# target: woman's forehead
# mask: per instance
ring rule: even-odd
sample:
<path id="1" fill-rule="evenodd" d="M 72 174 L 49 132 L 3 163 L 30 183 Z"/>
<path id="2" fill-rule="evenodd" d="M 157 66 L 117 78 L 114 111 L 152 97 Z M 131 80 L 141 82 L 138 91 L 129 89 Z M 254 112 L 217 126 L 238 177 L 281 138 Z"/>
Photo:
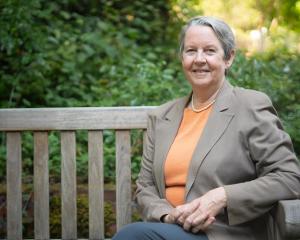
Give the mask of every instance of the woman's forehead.
<path id="1" fill-rule="evenodd" d="M 184 40 L 185 45 L 188 45 L 193 44 L 191 45 L 198 44 L 203 44 L 216 46 L 215 45 L 221 46 L 221 44 L 212 28 L 208 26 L 198 25 L 194 25 L 192 26 L 191 26 L 187 29 Z"/>

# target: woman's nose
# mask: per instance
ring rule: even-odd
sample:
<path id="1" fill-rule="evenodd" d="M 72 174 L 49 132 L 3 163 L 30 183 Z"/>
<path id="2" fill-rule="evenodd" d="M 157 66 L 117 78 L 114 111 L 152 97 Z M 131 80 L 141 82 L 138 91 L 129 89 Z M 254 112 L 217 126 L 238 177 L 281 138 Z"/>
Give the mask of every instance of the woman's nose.
<path id="1" fill-rule="evenodd" d="M 194 61 L 197 62 L 205 62 L 206 61 L 205 57 L 203 53 L 203 51 L 197 51 L 197 53 L 196 53 Z"/>

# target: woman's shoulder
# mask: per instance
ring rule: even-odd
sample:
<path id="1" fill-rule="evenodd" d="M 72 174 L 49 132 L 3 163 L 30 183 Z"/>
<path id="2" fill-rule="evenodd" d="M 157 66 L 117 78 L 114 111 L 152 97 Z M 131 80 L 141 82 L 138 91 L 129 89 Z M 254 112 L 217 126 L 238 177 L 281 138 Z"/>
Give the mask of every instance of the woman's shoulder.
<path id="1" fill-rule="evenodd" d="M 251 89 L 248 89 L 240 87 L 234 87 L 233 92 L 233 106 L 235 110 L 236 115 L 238 115 L 241 119 L 240 123 L 248 125 L 249 128 L 251 125 L 250 123 L 252 118 L 253 122 L 251 123 L 257 123 L 258 119 L 260 122 L 263 118 L 266 119 L 270 119 L 270 114 L 273 116 L 278 116 L 277 112 L 272 103 L 272 102 L 267 94 L 263 92 Z"/>
<path id="2" fill-rule="evenodd" d="M 237 102 L 240 104 L 248 106 L 254 106 L 263 104 L 264 105 L 272 105 L 272 102 L 269 96 L 265 93 L 257 90 L 244 88 L 242 87 L 234 87 L 233 90 L 233 92 Z"/>
<path id="3" fill-rule="evenodd" d="M 158 106 L 149 112 L 148 115 L 157 117 L 161 118 L 166 115 L 169 111 L 179 104 L 182 104 L 186 102 L 188 97 L 186 96 L 187 97 L 183 97 L 171 100 L 166 102 L 161 105 Z"/>

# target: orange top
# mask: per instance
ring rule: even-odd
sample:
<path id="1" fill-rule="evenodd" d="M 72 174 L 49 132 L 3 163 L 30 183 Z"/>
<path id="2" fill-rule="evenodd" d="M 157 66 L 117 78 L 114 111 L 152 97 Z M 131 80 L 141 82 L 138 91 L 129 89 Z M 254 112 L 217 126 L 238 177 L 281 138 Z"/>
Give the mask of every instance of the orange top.
<path id="1" fill-rule="evenodd" d="M 166 198 L 174 207 L 185 203 L 185 186 L 186 184 L 188 171 L 191 159 L 197 143 L 201 135 L 210 113 L 213 106 L 210 107 L 198 113 L 194 112 L 190 109 L 186 108 L 184 111 L 183 118 L 177 134 L 167 156 L 164 168 L 165 178 L 166 194 Z"/>

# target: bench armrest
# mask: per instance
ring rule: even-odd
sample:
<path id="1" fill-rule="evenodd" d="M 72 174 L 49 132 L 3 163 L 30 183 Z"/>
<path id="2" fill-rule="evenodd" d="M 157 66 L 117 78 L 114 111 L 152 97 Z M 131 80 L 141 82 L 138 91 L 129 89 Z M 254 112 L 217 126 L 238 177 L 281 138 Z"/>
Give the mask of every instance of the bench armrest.
<path id="1" fill-rule="evenodd" d="M 280 239 L 284 240 L 287 239 L 291 240 L 294 239 L 300 239 L 300 200 L 281 200 L 283 201 L 279 201 L 277 205 L 274 209 L 273 215 L 280 237 Z"/>

